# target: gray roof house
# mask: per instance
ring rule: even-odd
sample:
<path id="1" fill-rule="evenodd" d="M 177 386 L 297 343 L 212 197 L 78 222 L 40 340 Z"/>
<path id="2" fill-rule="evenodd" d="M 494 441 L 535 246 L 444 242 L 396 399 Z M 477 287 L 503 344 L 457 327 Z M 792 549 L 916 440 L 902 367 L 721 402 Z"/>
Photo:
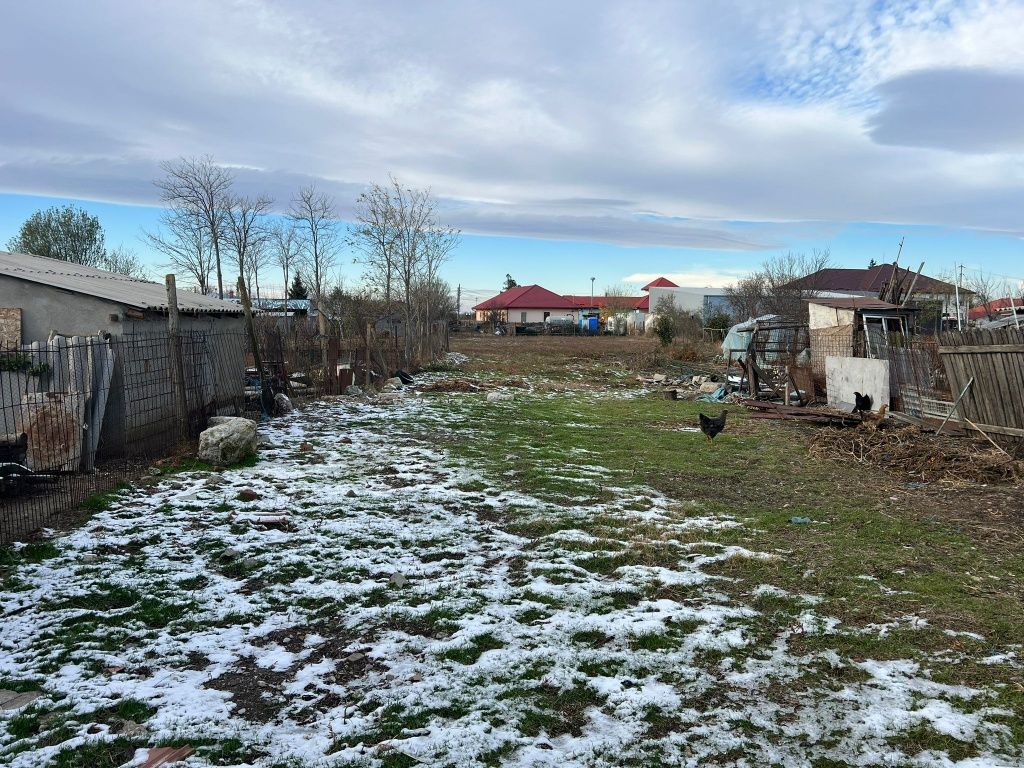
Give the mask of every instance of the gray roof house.
<path id="1" fill-rule="evenodd" d="M 131 331 L 156 330 L 166 327 L 167 300 L 165 285 L 49 258 L 0 251 L 0 344 L 13 344 L 47 340 L 52 333 L 68 336 L 93 334 L 105 332 L 115 335 Z M 238 304 L 179 290 L 178 301 L 183 330 L 209 328 L 242 330 L 242 309 Z"/>
<path id="2" fill-rule="evenodd" d="M 132 455 L 165 449 L 182 418 L 172 390 L 172 345 L 168 333 L 165 285 L 43 257 L 0 251 L 0 354 L 8 363 L 0 372 L 0 433 L 29 434 L 29 460 L 34 469 L 72 469 L 91 466 L 92 457 Z M 243 401 L 246 347 L 243 311 L 237 304 L 183 291 L 178 292 L 188 423 L 205 424 L 205 417 L 214 413 L 237 413 Z M 33 429 L 43 410 L 59 412 L 68 436 L 57 453 Z M 84 439 L 79 441 L 80 424 L 89 422 Z M 44 444 L 49 451 L 45 457 L 39 452 Z"/>

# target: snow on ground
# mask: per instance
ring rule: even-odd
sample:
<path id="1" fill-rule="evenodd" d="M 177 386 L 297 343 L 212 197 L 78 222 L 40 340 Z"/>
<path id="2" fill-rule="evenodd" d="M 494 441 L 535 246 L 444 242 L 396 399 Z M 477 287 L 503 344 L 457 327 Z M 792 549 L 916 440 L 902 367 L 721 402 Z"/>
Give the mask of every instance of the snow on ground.
<path id="1" fill-rule="evenodd" d="M 800 656 L 788 649 L 793 634 L 834 633 L 839 622 L 815 612 L 816 599 L 764 585 L 747 602 L 729 595 L 724 578 L 708 570 L 725 559 L 775 556 L 715 544 L 715 531 L 740 524 L 640 488 L 613 487 L 609 502 L 560 505 L 494 486 L 482 475 L 406 432 L 411 420 L 451 431 L 442 406 L 426 397 L 384 407 L 339 400 L 323 402 L 263 429 L 271 444 L 252 468 L 171 476 L 154 488 L 126 493 L 115 507 L 57 541 L 60 555 L 21 568 L 16 585 L 2 595 L 0 681 L 34 681 L 45 691 L 28 712 L 55 712 L 66 728 L 57 739 L 44 726 L 32 735 L 0 734 L 0 763 L 26 767 L 44 764 L 63 749 L 115 737 L 103 714 L 131 699 L 153 710 L 138 744 L 241 742 L 234 764 L 525 766 L 703 765 L 709 763 L 806 765 L 825 758 L 856 764 L 952 764 L 943 753 L 921 753 L 911 762 L 890 739 L 923 723 L 954 739 L 974 741 L 981 754 L 970 765 L 1009 765 L 1007 729 L 982 691 L 939 685 L 914 662 L 843 659 L 832 651 Z M 795 620 L 772 623 L 753 599 L 792 600 Z M 661 549 L 657 564 L 617 564 L 621 554 L 654 542 Z M 557 473 L 599 484 L 607 479 L 601 468 L 558 463 Z M 508 521 L 539 524 L 531 535 L 510 534 Z M 209 765 L 202 748 L 184 765 Z M 286 526 L 262 524 L 286 514 Z"/>

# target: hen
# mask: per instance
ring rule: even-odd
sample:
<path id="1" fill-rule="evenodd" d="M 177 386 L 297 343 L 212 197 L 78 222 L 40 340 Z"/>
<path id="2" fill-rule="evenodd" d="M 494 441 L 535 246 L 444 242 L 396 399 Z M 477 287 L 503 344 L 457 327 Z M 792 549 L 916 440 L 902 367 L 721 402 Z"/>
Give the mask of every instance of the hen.
<path id="1" fill-rule="evenodd" d="M 873 397 L 869 394 L 862 394 L 855 391 L 855 403 L 851 413 L 860 413 L 862 420 L 865 412 L 871 412 L 873 405 Z"/>
<path id="2" fill-rule="evenodd" d="M 703 413 L 699 414 L 700 429 L 706 436 L 709 443 L 720 433 L 724 430 L 726 425 L 727 411 L 723 410 L 720 416 L 716 418 L 707 416 Z"/>

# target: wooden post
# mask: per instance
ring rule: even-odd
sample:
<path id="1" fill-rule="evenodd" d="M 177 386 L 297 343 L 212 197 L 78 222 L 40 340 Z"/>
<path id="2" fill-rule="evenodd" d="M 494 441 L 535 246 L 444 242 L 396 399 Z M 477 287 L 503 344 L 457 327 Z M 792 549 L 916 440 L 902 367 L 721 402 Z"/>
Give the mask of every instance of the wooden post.
<path id="1" fill-rule="evenodd" d="M 175 405 L 178 415 L 178 424 L 182 439 L 189 437 L 190 423 L 184 369 L 183 351 L 180 334 L 180 321 L 176 290 L 175 274 L 167 274 L 165 278 L 168 308 L 168 324 L 172 386 Z"/>
<path id="2" fill-rule="evenodd" d="M 364 384 L 367 389 L 371 386 L 372 350 L 372 339 L 373 327 L 372 323 L 368 323 L 366 327 L 365 344 L 365 373 Z"/>
<path id="3" fill-rule="evenodd" d="M 273 399 L 269 384 L 264 375 L 263 364 L 255 329 L 250 298 L 243 277 L 239 276 L 237 286 L 246 321 L 247 330 L 249 337 L 255 366 L 260 384 L 260 399 L 262 411 L 269 416 L 271 411 Z"/>

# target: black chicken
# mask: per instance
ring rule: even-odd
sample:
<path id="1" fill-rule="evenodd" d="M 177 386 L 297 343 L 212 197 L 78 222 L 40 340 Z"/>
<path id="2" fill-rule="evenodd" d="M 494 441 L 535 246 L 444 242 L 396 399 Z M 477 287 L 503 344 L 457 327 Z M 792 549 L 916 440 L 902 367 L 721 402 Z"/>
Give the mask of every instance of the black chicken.
<path id="1" fill-rule="evenodd" d="M 867 394 L 862 394 L 858 392 L 854 392 L 855 398 L 855 404 L 851 412 L 852 413 L 859 413 L 863 422 L 864 414 L 866 412 L 871 412 L 873 408 L 873 399 L 871 395 Z"/>
<path id="2" fill-rule="evenodd" d="M 723 410 L 720 416 L 716 418 L 707 416 L 703 413 L 699 414 L 700 429 L 706 436 L 708 441 L 711 442 L 713 438 L 724 430 L 726 425 L 727 411 Z"/>

